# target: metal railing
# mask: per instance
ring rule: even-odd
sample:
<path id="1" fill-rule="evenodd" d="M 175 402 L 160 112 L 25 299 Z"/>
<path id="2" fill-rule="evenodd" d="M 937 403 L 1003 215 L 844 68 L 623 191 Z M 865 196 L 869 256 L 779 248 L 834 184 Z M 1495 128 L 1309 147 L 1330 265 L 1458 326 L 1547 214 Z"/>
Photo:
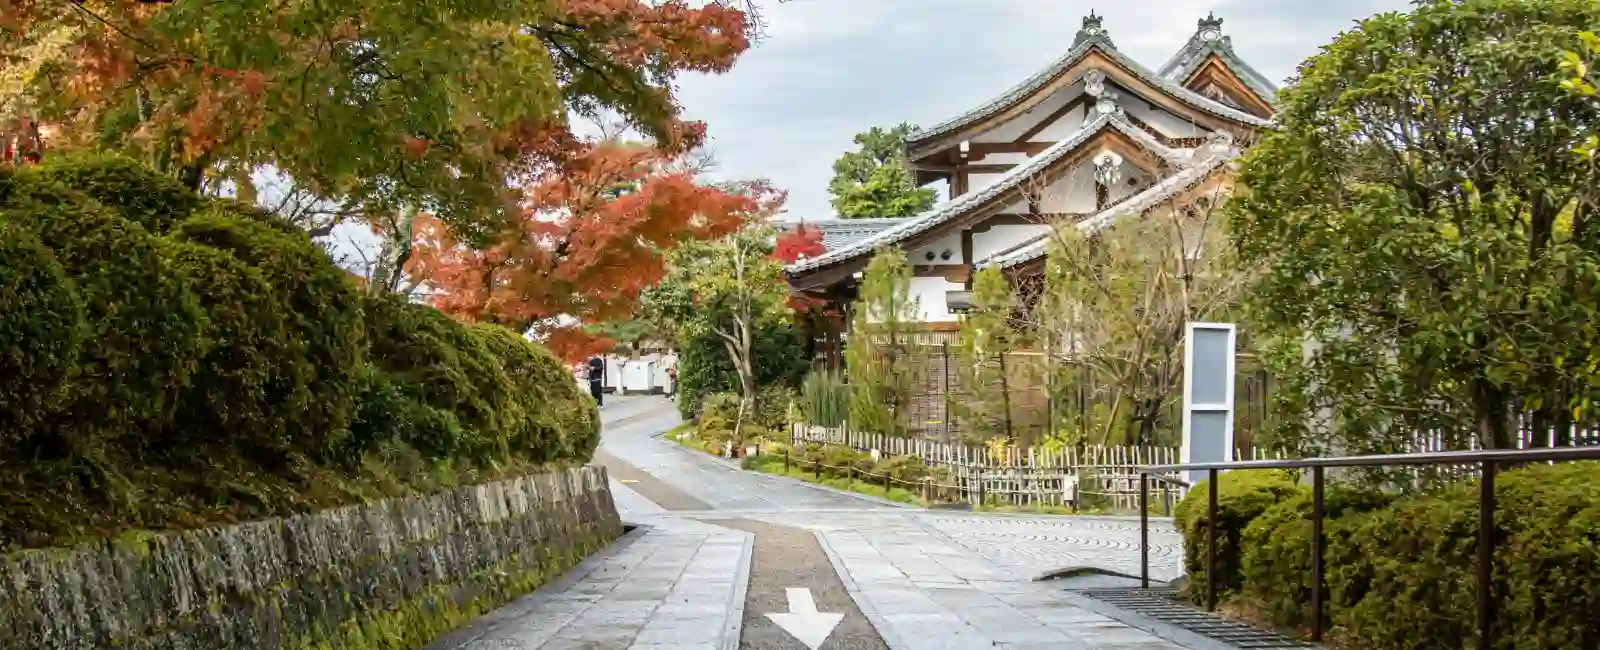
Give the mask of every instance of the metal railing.
<path id="1" fill-rule="evenodd" d="M 1148 481 L 1153 480 L 1174 481 L 1162 474 L 1184 471 L 1205 470 L 1208 478 L 1205 574 L 1205 604 L 1208 612 L 1216 608 L 1216 581 L 1212 579 L 1216 569 L 1218 496 L 1217 479 L 1221 470 L 1292 469 L 1312 469 L 1312 477 L 1312 641 L 1322 641 L 1325 599 L 1324 474 L 1326 468 L 1359 467 L 1402 467 L 1476 464 L 1480 466 L 1479 509 L 1476 569 L 1476 621 L 1478 650 L 1490 650 L 1494 635 L 1493 605 L 1491 585 L 1494 544 L 1495 472 L 1498 465 L 1514 465 L 1524 463 L 1600 459 L 1600 446 L 1537 449 L 1415 453 L 1281 460 L 1221 462 L 1150 466 L 1140 469 L 1141 535 L 1141 585 L 1149 588 L 1148 499 Z"/>

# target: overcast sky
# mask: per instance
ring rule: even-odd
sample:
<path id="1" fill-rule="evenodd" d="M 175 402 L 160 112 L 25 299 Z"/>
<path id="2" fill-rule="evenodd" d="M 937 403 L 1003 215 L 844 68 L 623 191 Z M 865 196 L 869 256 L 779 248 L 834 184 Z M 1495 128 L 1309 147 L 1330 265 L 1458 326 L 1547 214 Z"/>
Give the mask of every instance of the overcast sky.
<path id="1" fill-rule="evenodd" d="M 1117 47 L 1154 70 L 1182 46 L 1208 11 L 1215 11 L 1240 56 L 1269 78 L 1280 82 L 1293 74 L 1296 66 L 1360 17 L 1407 7 L 1406 0 L 1149 0 L 863 0 L 761 0 L 767 24 L 766 37 L 742 57 L 729 74 L 683 78 L 678 95 L 690 118 L 707 121 L 721 176 L 737 178 L 767 177 L 789 192 L 789 218 L 831 218 L 826 189 L 834 159 L 852 146 L 852 135 L 875 125 L 889 126 L 905 120 L 925 128 L 970 109 L 1023 80 L 1069 50 L 1084 15 L 1095 9 Z"/>

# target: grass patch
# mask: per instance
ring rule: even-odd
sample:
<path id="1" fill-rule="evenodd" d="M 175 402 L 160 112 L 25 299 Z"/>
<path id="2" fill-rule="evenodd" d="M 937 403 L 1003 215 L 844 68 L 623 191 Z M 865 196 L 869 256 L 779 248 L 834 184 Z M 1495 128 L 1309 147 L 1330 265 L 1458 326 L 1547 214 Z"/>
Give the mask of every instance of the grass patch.
<path id="1" fill-rule="evenodd" d="M 756 457 L 748 457 L 744 460 L 743 468 L 764 473 L 791 478 L 815 484 L 898 502 L 927 507 L 928 503 L 912 491 L 899 487 L 884 488 L 881 484 L 877 484 L 824 474 L 819 481 L 814 472 L 803 469 L 799 463 L 792 461 L 786 471 L 783 456 L 764 455 Z"/>

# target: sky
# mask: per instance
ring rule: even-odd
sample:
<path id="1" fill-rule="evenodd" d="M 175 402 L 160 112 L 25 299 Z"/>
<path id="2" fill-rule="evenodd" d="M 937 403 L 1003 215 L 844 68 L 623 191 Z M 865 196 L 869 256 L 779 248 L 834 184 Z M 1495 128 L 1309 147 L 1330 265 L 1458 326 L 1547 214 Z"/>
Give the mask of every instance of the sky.
<path id="1" fill-rule="evenodd" d="M 789 194 L 787 219 L 831 219 L 826 188 L 834 159 L 853 147 L 852 136 L 875 125 L 888 127 L 903 121 L 926 127 L 967 111 L 1026 79 L 1069 50 L 1083 17 L 1094 9 L 1118 49 L 1154 70 L 1182 47 L 1208 12 L 1216 12 L 1237 53 L 1263 74 L 1280 83 L 1295 73 L 1296 66 L 1360 18 L 1385 11 L 1406 9 L 1404 0 L 1023 0 L 760 0 L 766 24 L 765 36 L 725 75 L 691 75 L 680 80 L 678 95 L 689 118 L 706 121 L 718 165 L 715 175 L 727 178 L 768 178 Z"/>

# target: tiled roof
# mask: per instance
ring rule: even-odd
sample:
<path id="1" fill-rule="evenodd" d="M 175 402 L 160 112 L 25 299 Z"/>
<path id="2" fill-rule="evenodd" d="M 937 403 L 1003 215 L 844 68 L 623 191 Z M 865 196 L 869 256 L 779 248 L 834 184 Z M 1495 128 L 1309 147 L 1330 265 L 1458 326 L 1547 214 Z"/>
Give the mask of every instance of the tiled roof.
<path id="1" fill-rule="evenodd" d="M 1047 85 L 1092 51 L 1098 50 L 1137 77 L 1190 106 L 1217 117 L 1254 126 L 1267 126 L 1269 122 L 1206 97 L 1168 78 L 1150 70 L 1114 48 L 1107 33 L 1098 32 L 1083 37 L 1071 50 L 1044 69 L 997 97 L 952 119 L 909 135 L 907 139 L 907 150 L 912 150 L 938 137 L 943 136 L 998 113 L 1019 102 Z"/>
<path id="2" fill-rule="evenodd" d="M 1132 214 L 1142 214 L 1171 197 L 1194 187 L 1203 182 L 1215 172 L 1224 168 L 1237 154 L 1232 151 L 1214 151 L 1193 166 L 1172 175 L 1142 191 L 1126 198 L 1098 213 L 1080 221 L 1074 226 L 1084 232 L 1094 232 L 1107 227 L 1122 217 Z M 1002 268 L 1011 268 L 1039 259 L 1047 252 L 1051 240 L 1047 232 L 1030 241 L 997 254 L 979 262 L 976 266 L 982 267 L 998 265 Z"/>
<path id="3" fill-rule="evenodd" d="M 941 203 L 920 215 L 911 217 L 836 249 L 830 246 L 827 251 L 816 257 L 798 261 L 785 269 L 792 275 L 845 260 L 860 254 L 869 253 L 878 247 L 895 244 L 932 229 L 1015 188 L 1073 151 L 1105 129 L 1114 129 L 1142 143 L 1158 155 L 1183 167 L 1189 164 L 1182 154 L 1162 145 L 1149 134 L 1116 115 L 1101 115 L 1085 125 L 1074 135 L 1060 141 L 1024 162 L 1013 167 L 992 184 Z"/>
<path id="4" fill-rule="evenodd" d="M 1220 33 L 1222 20 L 1212 15 L 1199 21 L 1199 28 L 1186 44 L 1157 71 L 1162 77 L 1182 84 L 1206 59 L 1208 54 L 1216 54 L 1248 87 L 1269 104 L 1276 103 L 1277 85 L 1240 58 L 1232 47 L 1231 38 Z"/>
<path id="5" fill-rule="evenodd" d="M 821 231 L 823 247 L 827 250 L 832 250 L 849 245 L 856 241 L 907 221 L 912 217 L 896 217 L 892 218 L 835 218 L 813 221 L 804 221 L 787 224 L 788 229 L 802 225 Z"/>

